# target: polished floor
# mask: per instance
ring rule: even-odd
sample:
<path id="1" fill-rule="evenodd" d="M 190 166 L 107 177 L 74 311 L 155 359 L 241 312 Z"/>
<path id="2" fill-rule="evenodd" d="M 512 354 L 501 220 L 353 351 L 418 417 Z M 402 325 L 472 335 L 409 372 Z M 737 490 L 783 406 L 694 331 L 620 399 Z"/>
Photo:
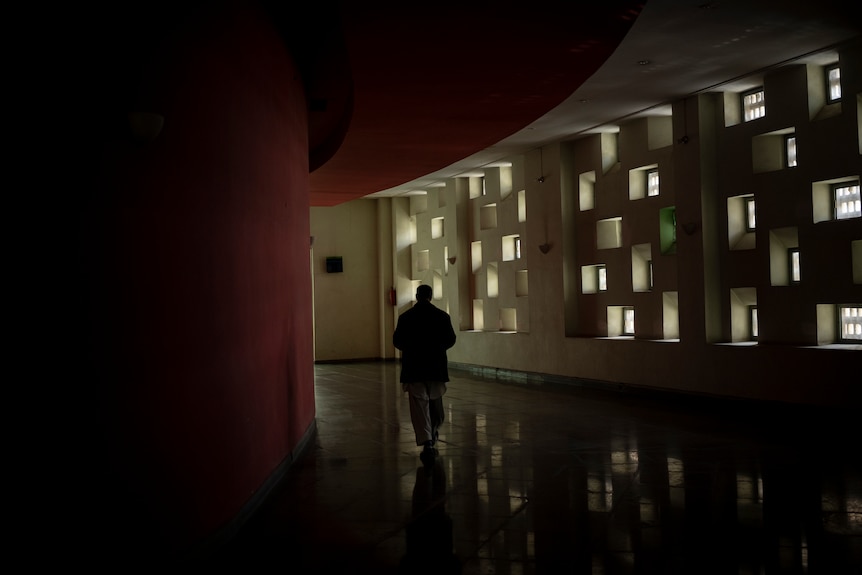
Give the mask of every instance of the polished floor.
<path id="1" fill-rule="evenodd" d="M 435 465 L 423 466 L 414 443 L 406 397 L 401 393 L 396 362 L 316 365 L 317 435 L 269 501 L 221 553 L 220 561 L 241 563 L 245 572 L 260 570 L 301 574 L 603 574 L 862 574 L 862 456 L 860 424 L 847 414 L 628 395 L 580 387 L 506 382 L 454 370 L 445 401 L 446 415 Z"/>

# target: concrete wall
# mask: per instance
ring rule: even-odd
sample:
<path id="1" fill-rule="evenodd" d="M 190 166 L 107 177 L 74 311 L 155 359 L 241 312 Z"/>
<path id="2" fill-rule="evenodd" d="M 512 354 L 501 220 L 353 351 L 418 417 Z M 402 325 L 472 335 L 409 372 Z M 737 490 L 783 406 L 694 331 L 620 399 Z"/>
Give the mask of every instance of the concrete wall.
<path id="1" fill-rule="evenodd" d="M 704 395 L 840 406 L 860 399 L 860 345 L 818 345 L 818 317 L 826 318 L 822 304 L 858 304 L 862 299 L 862 286 L 853 282 L 852 244 L 862 238 L 862 219 L 815 224 L 812 215 L 812 181 L 860 174 L 855 96 L 860 90 L 858 46 L 841 54 L 845 99 L 840 110 L 812 119 L 808 100 L 818 74 L 800 65 L 783 67 L 751 81 L 763 83 L 767 94 L 767 116 L 752 122 L 728 121 L 725 104 L 739 96 L 717 93 L 680 100 L 673 105 L 672 116 L 640 118 L 621 124 L 617 133 L 586 136 L 572 142 L 555 142 L 484 171 L 484 196 L 480 177 L 455 178 L 423 197 L 409 198 L 410 210 L 393 210 L 393 229 L 412 231 L 409 263 L 400 256 L 379 260 L 376 265 L 393 265 L 396 278 L 438 285 L 435 304 L 452 314 L 459 341 L 449 354 L 450 361 L 488 371 L 504 370 Z M 795 226 L 808 261 L 802 286 L 772 286 L 770 279 L 770 233 Z M 797 130 L 800 166 L 764 172 L 758 164 L 767 137 L 791 126 Z M 757 237 L 733 247 L 728 235 L 728 198 L 752 193 L 758 200 Z M 597 263 L 607 265 L 609 288 L 605 293 L 583 293 L 583 268 Z M 654 165 L 660 170 L 660 195 L 651 198 L 631 191 L 640 169 Z M 759 342 L 741 341 L 741 307 L 757 302 L 761 328 Z M 636 309 L 634 337 L 611 337 L 626 305 Z M 652 256 L 654 289 L 644 290 L 631 275 L 643 269 L 644 249 Z M 520 235 L 522 259 L 508 262 L 504 254 L 506 238 Z M 381 234 L 370 217 L 364 230 L 354 229 L 355 242 Z M 314 213 L 315 226 L 342 220 L 342 212 Z M 526 221 L 519 221 L 518 192 L 526 199 Z M 590 202 L 584 202 L 584 181 L 592 186 Z M 527 290 L 517 288 L 517 279 L 527 277 Z M 434 237 L 443 218 L 444 236 Z M 331 355 L 350 355 L 346 348 Z"/>

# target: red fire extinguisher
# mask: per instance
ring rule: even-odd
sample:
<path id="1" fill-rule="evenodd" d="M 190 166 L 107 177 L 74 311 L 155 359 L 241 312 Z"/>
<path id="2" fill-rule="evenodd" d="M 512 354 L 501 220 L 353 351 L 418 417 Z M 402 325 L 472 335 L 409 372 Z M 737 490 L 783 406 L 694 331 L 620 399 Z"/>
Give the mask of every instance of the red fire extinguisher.
<path id="1" fill-rule="evenodd" d="M 395 306 L 397 305 L 397 300 L 396 291 L 394 287 L 391 287 L 389 291 L 389 299 L 390 305 Z"/>

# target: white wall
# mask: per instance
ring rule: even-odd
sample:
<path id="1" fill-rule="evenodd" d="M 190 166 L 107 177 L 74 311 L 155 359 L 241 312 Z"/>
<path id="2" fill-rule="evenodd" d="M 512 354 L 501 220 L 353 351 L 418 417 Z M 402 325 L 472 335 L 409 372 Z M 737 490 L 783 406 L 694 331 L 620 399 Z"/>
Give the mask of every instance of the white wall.
<path id="1" fill-rule="evenodd" d="M 388 205 L 369 200 L 360 200 L 333 207 L 315 207 L 310 210 L 310 230 L 313 237 L 312 262 L 314 293 L 315 361 L 377 358 L 386 356 L 386 348 L 381 348 L 382 334 L 386 331 L 380 314 L 386 314 L 388 287 L 384 282 L 390 259 L 381 259 L 380 251 L 391 254 L 388 222 L 381 238 L 378 211 L 387 209 Z M 343 273 L 327 273 L 325 263 L 327 256 L 341 256 L 343 260 Z"/>

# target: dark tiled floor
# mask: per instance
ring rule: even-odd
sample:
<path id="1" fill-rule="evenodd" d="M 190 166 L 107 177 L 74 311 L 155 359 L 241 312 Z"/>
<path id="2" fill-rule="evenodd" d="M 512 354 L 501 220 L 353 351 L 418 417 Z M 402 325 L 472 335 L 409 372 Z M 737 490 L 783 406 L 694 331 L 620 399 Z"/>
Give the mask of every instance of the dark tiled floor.
<path id="1" fill-rule="evenodd" d="M 581 574 L 751 574 L 800 573 L 837 575 L 862 573 L 862 470 L 859 426 L 844 415 L 737 405 L 638 398 L 573 387 L 519 385 L 483 379 L 455 371 L 445 401 L 447 412 L 436 466 L 423 468 L 413 441 L 406 399 L 397 382 L 398 365 L 391 362 L 316 366 L 318 436 L 269 503 L 223 551 L 221 559 L 288 573 Z"/>

